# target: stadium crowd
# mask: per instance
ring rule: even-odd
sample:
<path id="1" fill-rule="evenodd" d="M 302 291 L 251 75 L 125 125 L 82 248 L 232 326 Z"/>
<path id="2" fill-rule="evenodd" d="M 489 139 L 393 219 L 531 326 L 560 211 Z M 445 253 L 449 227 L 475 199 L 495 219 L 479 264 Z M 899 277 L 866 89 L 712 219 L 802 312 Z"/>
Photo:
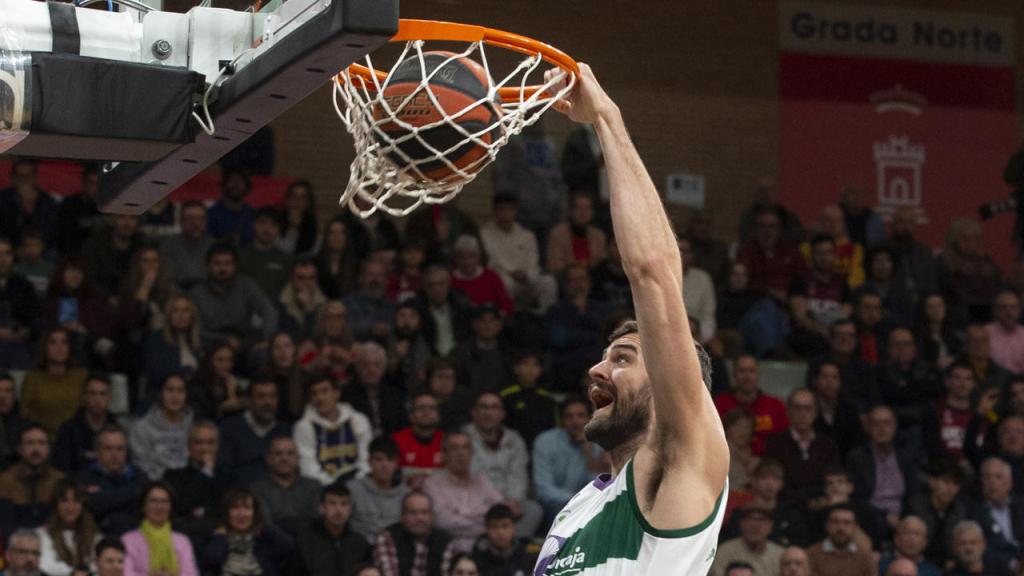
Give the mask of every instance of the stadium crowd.
<path id="1" fill-rule="evenodd" d="M 234 167 L 223 172 L 221 197 L 210 203 L 160 204 L 143 216 L 103 215 L 97 209 L 97 171 L 85 166 L 80 193 L 59 201 L 39 186 L 33 161 L 13 160 L 10 188 L 0 191 L 0 522 L 6 575 L 86 576 L 298 575 L 507 576 L 530 574 L 546 528 L 571 495 L 609 468 L 603 452 L 585 439 L 587 369 L 601 357 L 608 333 L 631 313 L 632 298 L 611 231 L 599 150 L 587 130 L 572 132 L 561 152 L 544 132 L 532 129 L 512 142 L 494 167 L 493 215 L 478 223 L 451 204 L 423 207 L 406 220 L 321 213 L 311 183 L 297 179 L 277 207 L 251 208 L 249 174 Z M 862 189 L 850 185 L 806 227 L 762 185 L 754 204 L 741 214 L 734 246 L 714 236 L 708 214 L 694 213 L 678 230 L 692 331 L 713 357 L 713 393 L 732 453 L 726 516 L 713 576 L 998 576 L 1024 574 L 1024 338 L 1021 315 L 1024 263 L 1004 272 L 984 253 L 978 221 L 952 221 L 942 248 L 915 239 L 915 213 L 902 209 L 884 224 Z M 759 372 L 767 363 L 806 367 L 806 374 L 780 398 L 764 392 Z"/>

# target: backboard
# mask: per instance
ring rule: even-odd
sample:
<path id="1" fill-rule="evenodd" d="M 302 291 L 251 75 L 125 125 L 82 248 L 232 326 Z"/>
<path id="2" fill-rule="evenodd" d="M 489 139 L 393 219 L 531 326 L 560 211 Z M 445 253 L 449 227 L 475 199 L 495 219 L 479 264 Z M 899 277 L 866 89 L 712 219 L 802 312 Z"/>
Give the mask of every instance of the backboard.
<path id="1" fill-rule="evenodd" d="M 0 152 L 23 156 L 96 161 L 101 162 L 99 206 L 104 212 L 139 214 L 222 157 L 281 114 L 333 79 L 337 72 L 389 40 L 398 30 L 398 0 L 274 0 L 262 8 L 240 11 L 199 6 L 182 15 L 152 10 L 134 0 L 113 0 L 122 7 L 118 12 L 94 10 L 58 2 L 41 3 L 28 0 L 0 0 L 0 82 Z"/>

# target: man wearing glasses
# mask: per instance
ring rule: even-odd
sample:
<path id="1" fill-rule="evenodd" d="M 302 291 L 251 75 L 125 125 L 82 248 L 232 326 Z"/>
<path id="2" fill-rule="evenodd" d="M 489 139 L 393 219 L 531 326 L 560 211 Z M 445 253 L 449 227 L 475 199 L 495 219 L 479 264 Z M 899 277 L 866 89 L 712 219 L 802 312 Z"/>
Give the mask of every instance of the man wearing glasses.
<path id="1" fill-rule="evenodd" d="M 45 576 L 40 570 L 40 553 L 41 546 L 39 538 L 35 531 L 26 529 L 21 529 L 14 532 L 8 540 L 5 557 L 7 568 L 5 572 L 0 573 L 0 576 Z"/>

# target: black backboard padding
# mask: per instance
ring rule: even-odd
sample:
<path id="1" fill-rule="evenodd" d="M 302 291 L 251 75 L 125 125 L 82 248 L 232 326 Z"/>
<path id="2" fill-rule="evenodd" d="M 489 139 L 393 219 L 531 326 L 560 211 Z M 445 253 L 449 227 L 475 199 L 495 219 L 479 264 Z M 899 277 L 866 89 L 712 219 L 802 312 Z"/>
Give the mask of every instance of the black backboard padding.
<path id="1" fill-rule="evenodd" d="M 28 136 L 9 151 L 13 155 L 86 160 L 153 161 L 163 157 L 183 144 L 195 140 L 190 117 L 194 95 L 203 84 L 202 75 L 184 68 L 126 62 L 61 53 L 33 53 L 31 69 L 32 124 Z"/>
<path id="2" fill-rule="evenodd" d="M 122 163 L 109 172 L 101 172 L 99 205 L 102 211 L 113 213 L 140 214 L 192 177 L 211 165 L 258 130 L 333 78 L 337 72 L 386 42 L 398 31 L 398 0 L 334 0 L 330 7 L 278 42 L 266 52 L 220 85 L 217 102 L 210 108 L 217 131 L 212 137 L 200 131 L 194 142 L 183 145 L 156 162 Z"/>

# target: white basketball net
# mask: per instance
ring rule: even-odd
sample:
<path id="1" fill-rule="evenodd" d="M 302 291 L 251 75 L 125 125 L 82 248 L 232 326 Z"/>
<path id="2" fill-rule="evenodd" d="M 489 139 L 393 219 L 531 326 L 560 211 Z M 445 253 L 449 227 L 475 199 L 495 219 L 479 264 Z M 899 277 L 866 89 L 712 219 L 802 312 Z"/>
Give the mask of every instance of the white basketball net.
<path id="1" fill-rule="evenodd" d="M 370 81 L 345 69 L 334 85 L 334 106 L 347 131 L 353 135 L 356 156 L 352 163 L 349 181 L 339 201 L 364 219 L 379 210 L 395 216 L 406 216 L 422 204 L 440 204 L 452 200 L 483 168 L 494 160 L 498 151 L 511 137 L 538 120 L 543 113 L 572 89 L 576 77 L 571 72 L 565 85 L 550 95 L 548 91 L 561 83 L 566 73 L 556 75 L 531 95 L 527 95 L 528 80 L 539 70 L 543 61 L 540 54 L 528 56 L 510 73 L 499 81 L 494 81 L 482 42 L 474 42 L 463 52 L 454 54 L 427 74 L 422 40 L 408 41 L 383 83 L 374 75 Z M 472 58 L 484 68 L 488 84 L 486 97 L 457 111 L 443 110 L 429 83 L 431 78 L 453 60 L 462 57 Z M 421 83 L 394 109 L 382 96 L 395 68 L 412 55 L 419 60 Z M 443 116 L 439 121 L 417 127 L 409 124 L 397 116 L 404 106 L 420 93 L 426 93 L 435 107 Z M 457 122 L 460 117 L 487 101 L 495 105 L 497 121 L 475 132 L 470 132 Z M 424 131 L 444 125 L 452 127 L 462 135 L 462 140 L 445 150 L 435 148 L 419 134 Z M 460 168 L 445 156 L 470 142 L 487 150 L 476 160 Z M 442 161 L 452 173 L 441 180 L 433 180 L 425 176 L 422 166 Z M 412 159 L 399 146 L 410 139 L 416 139 L 430 154 L 424 158 Z M 498 89 L 518 88 L 519 99 L 511 102 L 499 101 Z M 397 125 L 407 132 L 397 136 L 387 134 L 381 127 L 388 124 Z M 406 165 L 401 168 L 389 159 L 388 155 L 398 155 Z M 373 71 L 371 59 L 367 54 L 365 66 Z M 492 140 L 488 143 L 483 139 L 489 133 Z M 375 118 L 375 109 L 381 118 Z"/>

